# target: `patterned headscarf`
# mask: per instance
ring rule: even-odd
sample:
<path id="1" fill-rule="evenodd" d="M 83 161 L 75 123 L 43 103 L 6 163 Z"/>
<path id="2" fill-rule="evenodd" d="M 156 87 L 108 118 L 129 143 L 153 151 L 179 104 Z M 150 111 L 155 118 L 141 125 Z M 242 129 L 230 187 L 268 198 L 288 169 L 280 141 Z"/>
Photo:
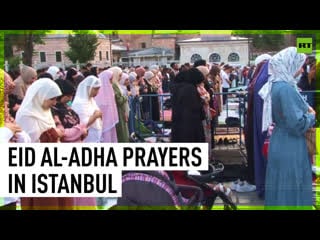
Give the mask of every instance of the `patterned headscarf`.
<path id="1" fill-rule="evenodd" d="M 270 77 L 268 78 L 268 82 L 263 86 L 259 92 L 259 94 L 264 101 L 263 111 L 263 115 L 262 130 L 264 133 L 272 123 L 272 112 L 271 91 L 273 83 L 279 81 L 286 81 L 296 89 L 298 88 L 296 86 L 298 78 L 294 76 L 297 72 L 303 65 L 306 59 L 306 55 L 301 53 L 297 53 L 297 47 L 289 47 L 282 50 L 276 54 L 270 59 L 269 66 Z"/>
<path id="2" fill-rule="evenodd" d="M 5 122 L 15 122 L 11 115 L 10 115 L 8 106 L 9 102 L 9 96 L 12 92 L 15 87 L 15 84 L 11 77 L 8 73 L 4 72 L 3 71 L 4 75 L 4 118 Z M 2 74 L 1 72 L 0 74 Z"/>

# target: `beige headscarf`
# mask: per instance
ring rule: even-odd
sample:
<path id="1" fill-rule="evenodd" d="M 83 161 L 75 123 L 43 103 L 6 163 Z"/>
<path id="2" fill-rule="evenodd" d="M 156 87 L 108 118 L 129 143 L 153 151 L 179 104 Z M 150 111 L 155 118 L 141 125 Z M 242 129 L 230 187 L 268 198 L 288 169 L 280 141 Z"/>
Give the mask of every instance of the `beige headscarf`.
<path id="1" fill-rule="evenodd" d="M 22 100 L 24 97 L 26 93 L 27 89 L 33 82 L 37 77 L 37 73 L 35 69 L 31 67 L 24 65 L 21 70 L 21 73 L 19 77 L 14 80 L 15 86 L 14 90 L 13 90 L 12 94 L 17 96 L 18 98 Z"/>
<path id="2" fill-rule="evenodd" d="M 203 74 L 206 79 L 208 75 L 209 74 L 209 70 L 208 67 L 204 66 L 197 66 L 196 68 Z"/>

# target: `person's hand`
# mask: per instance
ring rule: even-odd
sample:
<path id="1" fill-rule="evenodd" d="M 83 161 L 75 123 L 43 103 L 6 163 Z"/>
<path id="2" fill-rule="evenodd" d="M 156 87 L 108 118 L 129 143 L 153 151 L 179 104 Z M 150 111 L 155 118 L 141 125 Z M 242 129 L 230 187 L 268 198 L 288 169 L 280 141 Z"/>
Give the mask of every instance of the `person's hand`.
<path id="1" fill-rule="evenodd" d="M 57 133 L 59 137 L 59 138 L 63 138 L 64 136 L 64 131 L 63 130 L 59 128 L 55 128 L 55 130 Z"/>
<path id="2" fill-rule="evenodd" d="M 22 128 L 18 125 L 16 123 L 6 122 L 5 125 L 5 127 L 9 128 L 13 133 L 14 134 L 15 134 L 22 131 Z"/>
<path id="3" fill-rule="evenodd" d="M 308 112 L 309 113 L 314 114 L 315 116 L 316 113 L 314 109 L 310 106 L 309 105 Z"/>
<path id="4" fill-rule="evenodd" d="M 102 112 L 100 110 L 96 110 L 93 115 L 94 115 L 96 119 L 98 118 L 102 118 Z"/>
<path id="5" fill-rule="evenodd" d="M 88 136 L 88 129 L 86 128 L 83 129 L 83 134 L 81 136 L 82 141 L 84 139 Z"/>
<path id="6" fill-rule="evenodd" d="M 12 110 L 15 112 L 17 112 L 20 106 L 20 105 L 16 103 L 13 107 Z"/>

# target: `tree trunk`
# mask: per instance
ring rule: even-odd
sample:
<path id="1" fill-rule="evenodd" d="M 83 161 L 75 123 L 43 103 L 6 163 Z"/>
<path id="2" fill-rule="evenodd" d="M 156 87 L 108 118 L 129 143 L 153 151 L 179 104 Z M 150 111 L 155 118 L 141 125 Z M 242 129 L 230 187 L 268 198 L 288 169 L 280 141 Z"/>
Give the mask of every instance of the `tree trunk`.
<path id="1" fill-rule="evenodd" d="M 33 34 L 26 34 L 25 37 L 25 47 L 23 57 L 23 62 L 25 65 L 32 66 L 32 62 L 33 50 L 34 46 L 33 45 Z"/>

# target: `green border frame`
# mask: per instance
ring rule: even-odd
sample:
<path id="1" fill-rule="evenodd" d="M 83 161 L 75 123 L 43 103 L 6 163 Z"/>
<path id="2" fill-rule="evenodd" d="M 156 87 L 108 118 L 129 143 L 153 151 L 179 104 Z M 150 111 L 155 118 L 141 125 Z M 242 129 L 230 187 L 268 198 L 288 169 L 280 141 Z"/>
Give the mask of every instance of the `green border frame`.
<path id="1" fill-rule="evenodd" d="M 320 61 L 320 30 L 82 30 L 76 30 L 76 34 L 77 33 L 96 34 L 100 33 L 105 34 L 111 34 L 115 31 L 120 35 L 123 34 L 200 34 L 230 34 L 234 31 L 240 31 L 244 34 L 307 34 L 314 35 L 316 39 L 316 57 L 317 61 Z M 35 34 L 41 34 L 43 30 L 0 30 L 0 59 L 1 69 L 4 69 L 4 38 L 5 34 L 22 34 L 26 31 L 31 31 Z M 0 97 L 1 101 L 0 104 L 1 108 L 0 117 L 0 127 L 4 126 L 4 78 L 3 74 L 0 74 L 0 90 Z M 265 209 L 264 206 L 241 206 L 237 206 L 239 210 L 261 210 Z M 73 30 L 47 30 L 50 31 L 46 34 L 66 34 L 75 33 Z M 316 186 L 316 193 L 316 205 L 320 208 L 320 186 Z M 292 208 L 288 207 L 275 207 L 274 209 L 281 210 L 296 209 L 296 207 Z M 320 168 L 320 155 L 316 155 L 316 166 Z M 320 92 L 320 82 L 317 82 L 316 89 L 318 95 Z M 218 210 L 223 209 L 223 206 L 214 206 L 212 210 Z M 316 107 L 320 103 L 318 97 L 316 99 Z M 305 210 L 305 207 L 298 208 L 298 209 Z M 320 139 L 316 138 L 316 142 L 318 143 Z"/>

